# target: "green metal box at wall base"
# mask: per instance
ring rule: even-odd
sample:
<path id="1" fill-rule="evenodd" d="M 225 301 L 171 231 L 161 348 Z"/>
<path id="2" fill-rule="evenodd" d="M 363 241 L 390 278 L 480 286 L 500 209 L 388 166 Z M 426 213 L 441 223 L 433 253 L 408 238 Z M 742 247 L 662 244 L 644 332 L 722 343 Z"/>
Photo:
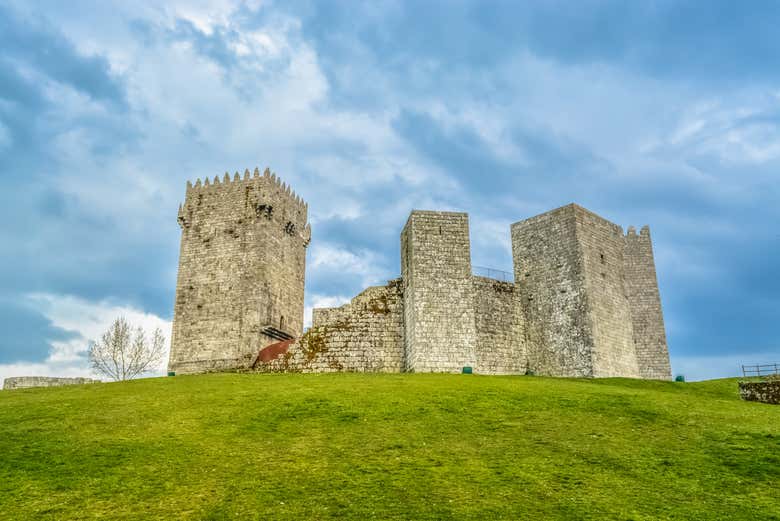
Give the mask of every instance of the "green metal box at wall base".
<path id="1" fill-rule="evenodd" d="M 167 374 L 168 377 L 172 377 L 175 376 L 175 372 L 173 371 L 169 371 Z"/>
<path id="2" fill-rule="evenodd" d="M 462 368 L 462 374 L 472 374 L 472 367 L 468 366 Z"/>

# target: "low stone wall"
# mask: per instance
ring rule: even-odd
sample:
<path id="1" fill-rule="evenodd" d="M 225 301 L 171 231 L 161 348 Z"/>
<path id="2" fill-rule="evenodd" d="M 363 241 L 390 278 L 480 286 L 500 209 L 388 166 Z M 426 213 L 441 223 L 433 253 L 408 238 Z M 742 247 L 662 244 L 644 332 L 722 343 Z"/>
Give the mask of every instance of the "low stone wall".
<path id="1" fill-rule="evenodd" d="M 771 404 L 780 404 L 780 380 L 770 380 L 772 381 L 750 382 L 739 382 L 740 395 L 742 399 L 749 401 L 756 401 Z"/>
<path id="2" fill-rule="evenodd" d="M 404 363 L 403 346 L 402 285 L 397 278 L 384 286 L 367 288 L 349 303 L 337 308 L 315 309 L 313 313 L 313 326 L 299 339 L 289 345 L 278 344 L 268 356 L 259 356 L 254 365 L 254 370 L 262 372 L 402 372 Z"/>
<path id="3" fill-rule="evenodd" d="M 6 390 L 39 387 L 52 387 L 70 385 L 75 385 L 96 383 L 100 383 L 100 380 L 85 378 L 66 378 L 54 377 L 32 376 L 24 376 L 20 377 L 11 377 L 5 378 L 3 389 Z"/>

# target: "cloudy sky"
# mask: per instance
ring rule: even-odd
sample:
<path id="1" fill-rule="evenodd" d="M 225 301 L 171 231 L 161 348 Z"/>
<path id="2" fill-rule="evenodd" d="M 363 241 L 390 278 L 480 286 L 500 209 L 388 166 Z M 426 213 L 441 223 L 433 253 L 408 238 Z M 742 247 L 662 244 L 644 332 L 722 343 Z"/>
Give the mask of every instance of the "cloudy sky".
<path id="1" fill-rule="evenodd" d="M 561 2 L 275 2 L 191 1 L 44 2 L 0 0 L 0 276 L 0 378 L 22 374 L 87 375 L 86 345 L 119 313 L 145 326 L 171 327 L 179 238 L 176 214 L 187 180 L 268 165 L 309 202 L 313 237 L 307 267 L 307 307 L 339 304 L 365 287 L 399 275 L 398 234 L 411 208 L 469 211 L 473 264 L 511 270 L 509 223 L 574 201 L 622 225 L 651 225 L 674 372 L 692 379 L 736 375 L 741 362 L 780 361 L 780 37 L 780 2 L 751 2 Z"/>

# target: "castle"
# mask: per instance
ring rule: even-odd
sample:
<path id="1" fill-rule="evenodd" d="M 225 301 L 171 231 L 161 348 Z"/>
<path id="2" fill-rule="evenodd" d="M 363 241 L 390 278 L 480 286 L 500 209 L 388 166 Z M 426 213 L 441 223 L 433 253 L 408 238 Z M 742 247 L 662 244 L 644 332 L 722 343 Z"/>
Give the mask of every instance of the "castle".
<path id="1" fill-rule="evenodd" d="M 559 376 L 671 379 L 671 372 L 649 229 L 622 228 L 573 203 L 511 225 L 514 282 L 472 274 L 468 214 L 413 210 L 401 234 L 401 276 L 383 286 L 369 287 L 340 308 L 314 309 L 312 328 L 302 333 L 305 254 L 311 235 L 306 204 L 271 172 L 256 172 L 188 185 L 184 204 L 178 209 L 182 235 L 169 372 L 186 373 L 231 369 L 302 372 L 361 371 L 388 372 L 472 372 L 480 374 L 537 374 Z"/>

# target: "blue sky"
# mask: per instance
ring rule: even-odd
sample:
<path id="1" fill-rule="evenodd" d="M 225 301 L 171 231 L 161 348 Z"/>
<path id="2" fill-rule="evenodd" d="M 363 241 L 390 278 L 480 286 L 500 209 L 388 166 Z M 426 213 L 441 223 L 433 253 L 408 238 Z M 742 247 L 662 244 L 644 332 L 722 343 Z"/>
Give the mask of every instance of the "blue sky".
<path id="1" fill-rule="evenodd" d="M 780 4 L 773 2 L 369 2 L 167 2 L 37 2 L 0 0 L 0 201 L 0 328 L 0 377 L 23 374 L 86 375 L 85 346 L 119 312 L 144 325 L 168 327 L 172 315 L 179 236 L 176 214 L 187 180 L 268 165 L 308 201 L 313 232 L 307 267 L 307 307 L 339 304 L 365 287 L 399 275 L 398 233 L 411 208 L 468 211 L 471 217 L 472 263 L 511 271 L 509 223 L 574 201 L 623 226 L 651 225 L 673 368 L 693 379 L 735 375 L 741 362 L 780 361 L 780 263 Z"/>

